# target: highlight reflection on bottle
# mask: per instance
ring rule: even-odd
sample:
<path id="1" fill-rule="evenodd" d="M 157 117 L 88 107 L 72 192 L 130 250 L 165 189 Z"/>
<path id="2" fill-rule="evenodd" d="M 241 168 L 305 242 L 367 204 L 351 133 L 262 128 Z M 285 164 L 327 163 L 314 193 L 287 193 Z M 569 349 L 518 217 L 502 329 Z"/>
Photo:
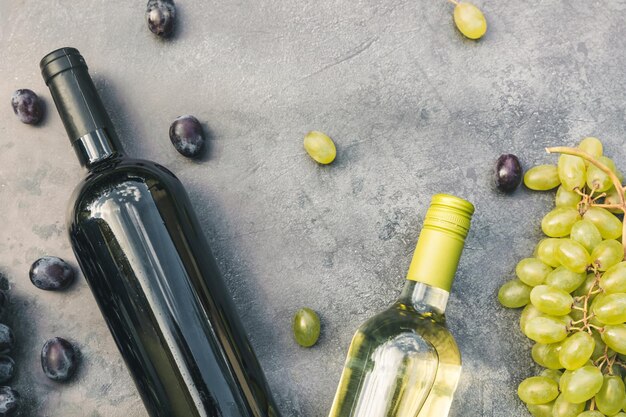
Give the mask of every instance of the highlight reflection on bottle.
<path id="1" fill-rule="evenodd" d="M 330 417 L 447 417 L 461 372 L 461 357 L 455 340 L 446 327 L 444 314 L 451 286 L 459 261 L 474 209 L 471 203 L 450 195 L 439 194 L 434 196 L 425 218 L 424 223 L 402 293 L 397 301 L 388 309 L 370 319 L 360 326 L 353 338 L 334 401 L 330 413 Z"/>

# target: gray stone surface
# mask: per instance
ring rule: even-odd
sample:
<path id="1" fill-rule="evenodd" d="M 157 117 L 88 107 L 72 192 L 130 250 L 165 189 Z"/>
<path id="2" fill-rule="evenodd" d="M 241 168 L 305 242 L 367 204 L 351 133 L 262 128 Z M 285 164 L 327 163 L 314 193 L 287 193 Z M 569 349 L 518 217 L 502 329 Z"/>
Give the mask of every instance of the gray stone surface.
<path id="1" fill-rule="evenodd" d="M 462 38 L 452 24 L 452 5 L 445 1 L 368 0 L 356 1 L 178 1 L 179 28 L 174 39 L 164 42 L 150 34 L 143 19 L 145 1 L 0 0 L 0 170 L 0 270 L 11 279 L 12 307 L 6 321 L 14 326 L 20 344 L 15 354 L 20 371 L 13 385 L 23 393 L 25 416 L 145 417 L 145 412 L 82 276 L 68 292 L 50 293 L 34 289 L 27 277 L 30 264 L 40 255 L 53 254 L 74 262 L 64 229 L 66 202 L 82 174 L 37 67 L 40 58 L 55 47 L 75 46 L 83 53 L 129 154 L 157 161 L 171 168 L 186 185 L 284 416 L 323 417 L 329 409 L 351 336 L 359 323 L 389 305 L 399 293 L 431 194 L 450 192 L 474 201 L 477 211 L 448 308 L 449 323 L 464 355 L 464 372 L 450 416 L 512 417 L 528 415 L 514 394 L 519 381 L 537 370 L 530 364 L 529 343 L 517 329 L 517 311 L 505 311 L 494 301 L 498 285 L 512 275 L 516 261 L 530 254 L 540 235 L 539 218 L 551 208 L 552 193 L 533 193 L 520 189 L 510 197 L 496 193 L 491 184 L 491 170 L 497 156 L 508 151 L 519 155 L 526 167 L 555 159 L 542 152 L 546 145 L 573 144 L 585 135 L 598 135 L 623 171 L 625 124 L 626 27 L 623 23 L 626 1 L 478 1 L 489 21 L 489 33 L 478 43 Z M 66 386 L 45 381 L 37 358 L 44 339 L 56 335 L 72 338 L 81 348 L 85 359 L 77 379 Z M 186 112 L 198 116 L 210 132 L 209 152 L 202 162 L 191 162 L 176 154 L 166 134 L 172 119 Z M 301 349 L 291 340 L 290 315 L 302 305 L 316 309 L 323 319 L 323 336 L 313 349 Z M 47 104 L 46 119 L 38 128 L 21 124 L 9 108 L 10 93 L 19 88 L 32 88 Z M 302 149 L 303 134 L 314 129 L 326 132 L 337 141 L 338 159 L 330 166 L 317 166 Z"/>

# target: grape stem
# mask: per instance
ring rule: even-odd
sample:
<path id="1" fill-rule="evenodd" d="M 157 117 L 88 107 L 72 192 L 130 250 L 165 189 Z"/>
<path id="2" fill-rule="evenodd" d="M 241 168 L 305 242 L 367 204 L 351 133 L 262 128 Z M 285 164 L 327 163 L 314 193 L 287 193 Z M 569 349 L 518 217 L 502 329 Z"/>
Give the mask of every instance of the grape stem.
<path id="1" fill-rule="evenodd" d="M 567 147 L 549 147 L 545 149 L 549 153 L 558 153 L 576 156 L 586 160 L 594 165 L 609 176 L 616 190 L 620 190 L 622 191 L 617 193 L 620 200 L 620 203 L 611 208 L 619 209 L 626 214 L 626 198 L 624 194 L 624 187 L 615 173 L 611 169 L 588 153 L 580 149 Z M 626 222 L 623 222 L 622 227 L 622 236 L 626 236 Z M 622 244 L 625 256 L 626 254 L 626 239 L 621 239 L 623 240 Z"/>
<path id="2" fill-rule="evenodd" d="M 460 3 L 456 0 L 448 0 L 449 2 L 454 4 L 457 5 Z"/>

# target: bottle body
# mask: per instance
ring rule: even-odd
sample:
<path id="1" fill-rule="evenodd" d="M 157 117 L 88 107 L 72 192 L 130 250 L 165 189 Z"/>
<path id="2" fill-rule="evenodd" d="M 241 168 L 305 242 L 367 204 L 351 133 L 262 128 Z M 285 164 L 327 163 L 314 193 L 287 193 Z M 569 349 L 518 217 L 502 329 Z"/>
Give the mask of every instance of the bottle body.
<path id="1" fill-rule="evenodd" d="M 456 342 L 446 327 L 443 311 L 423 301 L 434 296 L 447 298 L 447 294 L 438 294 L 443 291 L 418 282 L 407 281 L 402 294 L 398 301 L 388 309 L 365 322 L 357 331 L 353 339 L 329 417 L 447 417 L 461 371 L 461 358 Z"/>
<path id="2" fill-rule="evenodd" d="M 77 259 L 151 417 L 261 417 L 278 415 L 260 366 L 246 336 L 183 187 L 173 174 L 157 164 L 119 157 L 102 162 L 76 190 L 68 215 L 68 226 L 73 249 Z"/>

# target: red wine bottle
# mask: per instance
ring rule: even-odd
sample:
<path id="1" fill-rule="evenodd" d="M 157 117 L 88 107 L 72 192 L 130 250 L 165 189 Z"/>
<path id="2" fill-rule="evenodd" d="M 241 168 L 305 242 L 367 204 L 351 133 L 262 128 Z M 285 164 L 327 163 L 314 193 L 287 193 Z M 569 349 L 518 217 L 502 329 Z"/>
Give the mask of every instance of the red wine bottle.
<path id="1" fill-rule="evenodd" d="M 91 79 L 84 59 L 75 48 L 62 48 L 45 56 L 39 65 L 80 163 L 87 169 L 87 175 L 74 192 L 68 214 L 68 229 L 74 253 L 151 417 L 280 417 L 262 370 L 250 344 L 183 186 L 169 170 L 155 163 L 126 157 L 110 120 Z"/>

